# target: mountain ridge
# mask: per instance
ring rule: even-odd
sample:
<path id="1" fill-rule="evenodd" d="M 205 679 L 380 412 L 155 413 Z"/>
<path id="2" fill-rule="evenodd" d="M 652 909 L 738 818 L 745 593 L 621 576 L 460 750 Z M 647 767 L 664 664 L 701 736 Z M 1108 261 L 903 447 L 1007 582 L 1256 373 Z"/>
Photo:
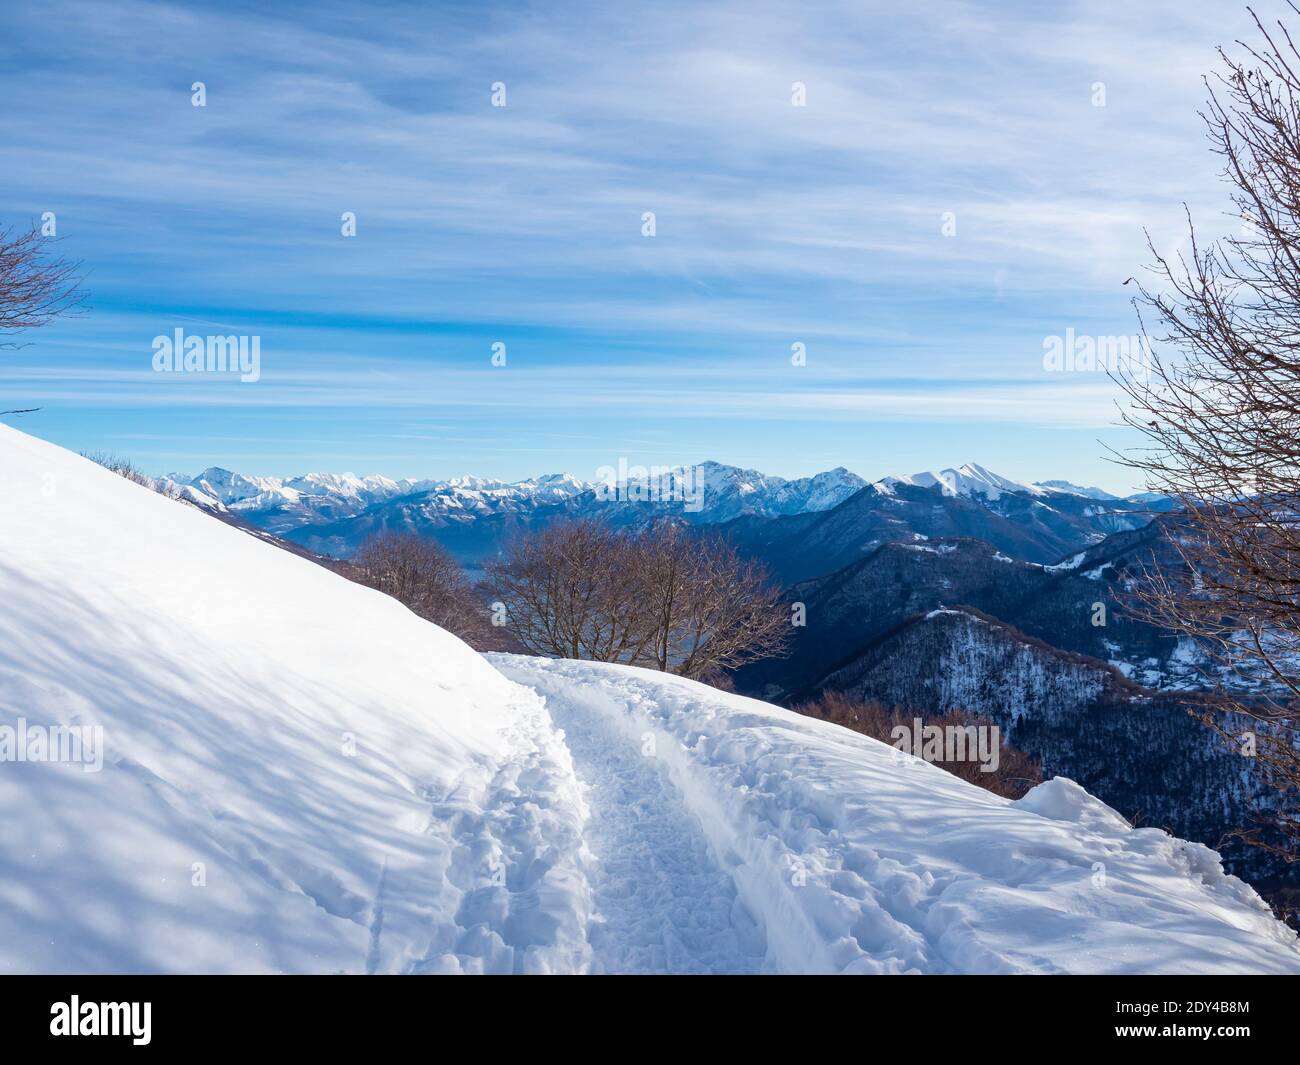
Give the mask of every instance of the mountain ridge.
<path id="1" fill-rule="evenodd" d="M 764 522 L 830 513 L 868 492 L 882 504 L 916 498 L 916 490 L 937 490 L 951 506 L 968 503 L 993 513 L 1039 508 L 1016 519 L 1024 523 L 1086 526 L 1032 534 L 1045 544 L 1021 548 L 1039 562 L 1055 551 L 1086 544 L 1090 533 L 1116 531 L 1101 518 L 1105 513 L 1135 510 L 1136 504 L 1014 482 L 973 463 L 953 470 L 868 481 L 842 466 L 803 478 L 788 479 L 709 460 L 691 467 L 606 467 L 597 472 L 606 479 L 586 481 L 568 473 L 546 474 L 510 483 L 466 474 L 445 480 L 398 480 L 376 475 L 310 473 L 288 478 L 246 476 L 214 466 L 190 477 L 175 475 L 160 482 L 169 490 L 215 510 L 228 509 L 275 535 L 291 539 L 314 552 L 347 557 L 369 537 L 384 531 L 412 532 L 438 539 L 464 562 L 475 564 L 492 555 L 516 528 L 542 525 L 556 519 L 611 513 L 600 508 L 612 499 L 617 505 L 629 502 L 619 490 L 631 484 L 649 486 L 631 501 L 641 509 L 618 511 L 615 522 L 631 525 L 662 513 L 719 527 L 748 520 Z M 1016 549 L 1022 536 L 1009 531 L 1000 538 L 1008 549 Z M 1072 510 L 1077 516 L 1053 519 L 1050 512 Z M 988 532 L 973 527 L 946 531 Z"/>

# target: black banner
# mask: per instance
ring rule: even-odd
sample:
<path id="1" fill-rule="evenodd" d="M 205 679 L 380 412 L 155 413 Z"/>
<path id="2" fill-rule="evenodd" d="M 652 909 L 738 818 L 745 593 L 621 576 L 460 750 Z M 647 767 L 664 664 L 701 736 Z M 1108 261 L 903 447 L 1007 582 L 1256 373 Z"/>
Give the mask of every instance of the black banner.
<path id="1" fill-rule="evenodd" d="M 426 1046 L 431 1054 L 482 1039 L 491 1050 L 518 1045 L 543 1053 L 593 1053 L 618 1031 L 641 1047 L 672 1053 L 675 1040 L 694 1053 L 702 1049 L 827 1052 L 831 1041 L 867 1048 L 934 1050 L 1059 1046 L 1073 1051 L 1128 1044 L 1204 1044 L 1211 1054 L 1280 1049 L 1291 1044 L 1300 979 L 1273 977 L 881 977 L 857 979 L 801 978 L 618 978 L 182 977 L 51 977 L 0 978 L 0 1029 L 9 1061 L 16 1049 L 37 1053 L 70 1048 L 93 1053 L 111 1043 L 132 1054 L 154 1051 L 317 1050 L 333 1054 Z"/>

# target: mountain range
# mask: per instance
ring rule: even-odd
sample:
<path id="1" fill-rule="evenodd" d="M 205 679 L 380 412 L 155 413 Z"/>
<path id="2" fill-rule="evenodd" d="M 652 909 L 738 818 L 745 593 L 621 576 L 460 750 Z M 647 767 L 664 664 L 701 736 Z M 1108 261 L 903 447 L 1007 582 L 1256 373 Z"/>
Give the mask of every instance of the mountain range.
<path id="1" fill-rule="evenodd" d="M 634 524 L 667 513 L 698 524 L 728 526 L 729 533 L 772 561 L 782 578 L 811 576 L 806 567 L 784 556 L 803 553 L 780 541 L 804 535 L 818 515 L 832 515 L 813 534 L 828 552 L 825 569 L 903 531 L 925 535 L 974 535 L 1036 561 L 1050 561 L 1066 550 L 1145 523 L 1152 509 L 1150 502 L 1117 498 L 1059 481 L 1030 485 L 1012 481 L 975 464 L 871 482 L 841 467 L 808 477 L 791 480 L 708 460 L 691 469 L 703 492 L 695 507 L 674 499 L 646 503 L 607 499 L 606 483 L 562 473 L 510 482 L 467 476 L 443 480 L 395 480 L 388 477 L 314 473 L 290 478 L 249 476 L 214 467 L 192 476 L 174 474 L 162 480 L 170 490 L 210 509 L 231 511 L 255 526 L 321 554 L 349 557 L 370 537 L 385 531 L 412 532 L 438 540 L 463 562 L 474 566 L 494 554 L 510 533 L 561 518 L 600 515 L 622 524 Z M 875 530 L 874 538 L 862 539 L 863 530 Z M 684 467 L 669 475 L 681 479 Z"/>

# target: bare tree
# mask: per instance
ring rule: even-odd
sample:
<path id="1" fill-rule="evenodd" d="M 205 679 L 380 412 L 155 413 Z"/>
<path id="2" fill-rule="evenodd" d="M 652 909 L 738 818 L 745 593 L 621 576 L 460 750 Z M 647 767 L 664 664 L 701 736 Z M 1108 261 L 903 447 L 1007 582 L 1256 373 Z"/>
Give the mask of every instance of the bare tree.
<path id="1" fill-rule="evenodd" d="M 347 575 L 356 581 L 392 596 L 419 616 L 455 634 L 479 650 L 498 649 L 503 643 L 489 621 L 488 608 L 456 560 L 436 542 L 413 534 L 381 533 L 364 544 L 351 561 Z"/>
<path id="2" fill-rule="evenodd" d="M 718 680 L 725 671 L 744 662 L 781 653 L 789 630 L 789 616 L 761 567 L 740 558 L 729 544 L 717 537 L 699 536 L 676 523 L 662 522 L 636 534 L 618 532 L 601 522 L 592 519 L 555 524 L 511 542 L 503 559 L 489 567 L 492 592 L 506 608 L 510 630 L 532 653 L 648 666 L 697 679 Z"/>
<path id="3" fill-rule="evenodd" d="M 532 653 L 566 658 L 629 662 L 641 658 L 652 634 L 632 581 L 629 541 L 601 522 L 591 519 L 553 523 L 540 531 L 522 534 L 508 543 L 502 560 L 487 566 L 492 594 L 503 604 L 511 633 Z"/>
<path id="4" fill-rule="evenodd" d="M 1144 476 L 1148 488 L 1178 501 L 1183 515 L 1167 524 L 1184 567 L 1174 572 L 1147 572 L 1136 593 L 1146 618 L 1197 640 L 1212 652 L 1219 708 L 1245 716 L 1245 732 L 1232 717 L 1207 713 L 1204 720 L 1255 758 L 1272 791 L 1259 813 L 1262 830 L 1247 834 L 1257 843 L 1293 861 L 1300 856 L 1300 428 L 1300 78 L 1300 57 L 1285 26 L 1269 30 L 1256 18 L 1262 41 L 1254 48 L 1240 42 L 1240 60 L 1220 49 L 1224 70 L 1208 81 L 1209 101 L 1203 116 L 1214 151 L 1223 159 L 1241 232 L 1209 243 L 1201 240 L 1189 216 L 1190 250 L 1172 260 L 1153 251 L 1155 281 L 1137 299 L 1147 340 L 1147 315 L 1156 322 L 1149 371 L 1133 366 L 1118 376 L 1133 402 L 1125 420 L 1146 437 L 1146 444 L 1121 460 Z"/>
<path id="5" fill-rule="evenodd" d="M 790 633 L 790 615 L 783 605 L 781 595 L 759 563 L 741 558 L 733 546 L 718 535 L 700 535 L 678 523 L 662 522 L 638 536 L 633 554 L 637 561 L 635 579 L 653 623 L 654 639 L 647 656 L 654 667 L 696 679 L 714 679 L 743 663 L 784 653 Z"/>
<path id="6" fill-rule="evenodd" d="M 82 298 L 79 291 L 79 265 L 49 255 L 50 238 L 43 237 L 37 227 L 21 232 L 8 229 L 0 232 L 0 348 L 15 348 L 22 345 L 13 338 L 28 330 L 40 327 L 79 305 Z"/>

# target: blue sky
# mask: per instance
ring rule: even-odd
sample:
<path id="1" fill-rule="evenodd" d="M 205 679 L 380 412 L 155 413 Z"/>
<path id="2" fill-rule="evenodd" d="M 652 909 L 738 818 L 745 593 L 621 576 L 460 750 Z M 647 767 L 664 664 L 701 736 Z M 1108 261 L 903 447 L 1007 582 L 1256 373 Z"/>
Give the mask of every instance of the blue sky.
<path id="1" fill-rule="evenodd" d="M 1100 373 L 1045 373 L 1043 338 L 1059 334 L 1130 335 L 1137 329 L 1126 280 L 1147 262 L 1143 226 L 1164 252 L 1181 246 L 1183 202 L 1210 233 L 1230 228 L 1226 192 L 1196 116 L 1216 46 L 1250 33 L 1244 6 L 1214 2 L 963 3 L 337 4 L 54 2 L 0 7 L 0 224 L 22 226 L 54 211 L 63 254 L 85 262 L 90 308 L 0 355 L 0 405 L 44 408 L 10 424 L 74 449 L 114 451 L 153 473 L 220 465 L 260 475 L 326 470 L 427 477 L 470 472 L 513 479 L 563 469 L 584 477 L 620 458 L 660 465 L 715 459 L 794 477 L 841 464 L 869 477 L 976 461 L 1008 476 L 1133 487 L 1101 451 L 1130 441 L 1115 425 L 1118 390 Z M 257 383 L 152 371 L 153 337 L 175 331 L 260 336 L 263 375 Z M 357 236 L 340 234 L 344 211 L 356 212 Z M 791 366 L 793 343 L 805 344 L 808 365 Z M 202 81 L 207 106 L 192 107 L 191 84 Z M 506 366 L 490 365 L 495 342 L 506 345 Z M 506 107 L 491 106 L 495 82 L 505 83 Z M 806 85 L 806 107 L 792 105 L 793 83 Z M 655 213 L 655 236 L 642 235 L 643 212 Z"/>

